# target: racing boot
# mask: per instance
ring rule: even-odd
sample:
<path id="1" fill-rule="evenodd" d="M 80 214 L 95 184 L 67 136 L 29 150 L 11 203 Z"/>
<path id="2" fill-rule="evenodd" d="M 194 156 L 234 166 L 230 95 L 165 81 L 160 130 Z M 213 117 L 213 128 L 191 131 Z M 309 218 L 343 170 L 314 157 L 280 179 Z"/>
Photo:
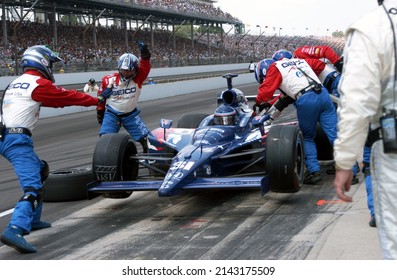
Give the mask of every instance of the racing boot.
<path id="1" fill-rule="evenodd" d="M 33 253 L 37 252 L 37 249 L 26 241 L 23 236 L 23 230 L 21 227 L 14 225 L 9 225 L 6 229 L 2 234 L 0 239 L 2 243 L 11 247 L 12 247 L 21 253 Z"/>
<path id="2" fill-rule="evenodd" d="M 332 175 L 336 173 L 336 167 L 334 163 L 332 166 L 327 169 L 326 168 L 326 172 L 328 175 Z"/>
<path id="3" fill-rule="evenodd" d="M 306 174 L 303 183 L 305 184 L 309 184 L 314 185 L 320 182 L 322 179 L 320 172 L 316 171 L 318 172 L 314 172 L 308 173 Z"/>
<path id="4" fill-rule="evenodd" d="M 147 140 L 147 136 L 145 136 L 143 137 L 139 140 L 139 143 L 142 145 L 143 153 L 146 154 L 148 153 L 148 147 Z"/>
<path id="5" fill-rule="evenodd" d="M 369 226 L 372 227 L 376 227 L 376 222 L 374 214 L 373 216 L 372 214 L 369 222 Z"/>

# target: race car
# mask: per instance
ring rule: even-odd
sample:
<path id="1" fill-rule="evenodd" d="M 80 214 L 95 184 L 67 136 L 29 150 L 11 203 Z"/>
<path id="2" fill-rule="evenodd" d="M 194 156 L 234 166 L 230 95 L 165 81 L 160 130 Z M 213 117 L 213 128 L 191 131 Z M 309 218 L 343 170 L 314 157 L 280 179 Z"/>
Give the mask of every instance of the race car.
<path id="1" fill-rule="evenodd" d="M 148 154 L 139 153 L 131 136 L 127 134 L 118 133 L 102 135 L 96 145 L 93 156 L 92 169 L 94 181 L 87 185 L 88 196 L 101 195 L 108 198 L 127 198 L 135 191 L 157 191 L 160 197 L 167 197 L 192 190 L 227 189 L 258 189 L 263 196 L 266 192 L 293 193 L 297 192 L 302 188 L 305 166 L 304 157 L 303 136 L 296 121 L 278 124 L 273 124 L 268 114 L 255 112 L 248 105 L 248 98 L 239 89 L 232 87 L 232 80 L 237 74 L 226 74 L 227 88 L 218 95 L 218 106 L 233 107 L 239 114 L 237 120 L 231 124 L 219 123 L 215 118 L 215 114 L 186 114 L 178 122 L 177 127 L 173 127 L 173 120 L 160 119 L 160 127 L 153 130 L 148 136 Z"/>
<path id="2" fill-rule="evenodd" d="M 187 114 L 181 117 L 176 128 L 172 127 L 172 120 L 161 119 L 159 128 L 152 130 L 148 138 L 149 153 L 139 153 L 132 138 L 127 134 L 123 133 L 103 135 L 97 143 L 94 151 L 92 167 L 51 170 L 43 191 L 43 200 L 47 202 L 57 202 L 78 200 L 90 198 L 100 195 L 111 198 L 127 198 L 135 191 L 156 190 L 160 196 L 170 196 L 184 191 L 206 189 L 239 189 L 250 188 L 259 189 L 262 196 L 269 191 L 283 193 L 296 193 L 302 188 L 305 165 L 302 134 L 296 121 L 273 124 L 269 119 L 268 111 L 258 113 L 248 108 L 248 101 L 254 101 L 256 96 L 246 96 L 238 89 L 232 87 L 232 79 L 238 75 L 226 74 L 227 89 L 220 92 L 217 99 L 217 107 L 230 106 L 240 110 L 238 122 L 232 125 L 221 125 L 214 122 L 214 114 L 207 115 L 199 113 Z M 318 125 L 316 140 L 319 161 L 333 161 L 333 149 L 326 136 Z"/>

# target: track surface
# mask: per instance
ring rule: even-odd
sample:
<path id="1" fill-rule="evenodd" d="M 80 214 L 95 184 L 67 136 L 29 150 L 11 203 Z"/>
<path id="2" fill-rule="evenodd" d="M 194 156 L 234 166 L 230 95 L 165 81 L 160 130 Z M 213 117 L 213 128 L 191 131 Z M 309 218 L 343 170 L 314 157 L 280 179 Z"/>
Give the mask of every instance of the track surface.
<path id="1" fill-rule="evenodd" d="M 331 201 L 336 199 L 332 185 L 333 175 L 325 175 L 321 184 L 314 186 L 304 186 L 301 191 L 295 194 L 279 194 L 269 193 L 262 197 L 258 191 L 217 191 L 192 193 L 168 198 L 159 198 L 156 192 L 135 192 L 127 199 L 115 200 L 98 197 L 92 200 L 61 203 L 45 203 L 44 207 L 43 220 L 53 223 L 51 228 L 31 233 L 25 238 L 38 248 L 38 253 L 23 255 L 0 243 L 0 259 L 51 260 L 63 259 L 82 260 L 108 259 L 121 260 L 131 259 L 158 260 L 187 260 L 191 259 L 212 260 L 268 259 L 281 260 L 301 260 L 307 258 L 310 252 L 321 246 L 332 226 L 351 205 L 344 203 L 325 203 L 318 205 L 319 201 Z M 81 113 L 40 120 L 33 137 L 37 153 L 50 164 L 51 169 L 90 166 L 99 128 L 96 119 L 95 111 Z M 197 112 L 212 113 L 216 105 L 216 95 L 221 89 L 208 92 L 203 92 L 140 103 L 141 115 L 150 129 L 158 127 L 160 117 L 173 119 L 175 124 L 181 115 L 188 112 Z M 4 230 L 10 218 L 6 211 L 13 208 L 22 194 L 12 167 L 4 158 L 0 158 L 0 231 Z M 257 85 L 253 84 L 239 87 L 246 95 L 256 94 Z M 294 118 L 294 109 L 292 105 L 283 114 L 281 120 Z"/>

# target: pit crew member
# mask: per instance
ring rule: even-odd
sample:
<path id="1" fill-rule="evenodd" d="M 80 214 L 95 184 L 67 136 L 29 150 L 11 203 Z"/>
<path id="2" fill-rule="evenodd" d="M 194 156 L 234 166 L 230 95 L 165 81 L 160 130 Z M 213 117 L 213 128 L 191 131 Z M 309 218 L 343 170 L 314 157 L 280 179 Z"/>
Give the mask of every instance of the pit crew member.
<path id="1" fill-rule="evenodd" d="M 319 122 L 324 132 L 327 136 L 332 144 L 336 137 L 336 129 L 337 117 L 335 109 L 328 92 L 322 85 L 316 74 L 304 59 L 292 59 L 292 53 L 286 50 L 279 50 L 273 56 L 275 62 L 269 65 L 263 82 L 259 87 L 256 99 L 256 105 L 258 106 L 269 101 L 272 97 L 274 92 L 278 89 L 292 101 L 297 111 L 297 116 L 300 128 L 304 137 L 304 141 L 305 159 L 307 167 L 307 171 L 304 181 L 305 184 L 317 184 L 322 180 L 319 163 L 317 159 L 317 152 L 314 140 L 316 133 L 317 122 Z M 281 102 L 281 99 L 274 104 L 276 111 L 281 111 L 289 104 Z"/>
<path id="2" fill-rule="evenodd" d="M 150 60 L 151 54 L 147 45 L 142 42 L 138 42 L 140 53 L 140 60 L 133 53 L 125 53 L 121 55 L 118 61 L 118 72 L 107 75 L 102 78 L 102 83 L 98 94 L 104 94 L 107 98 L 105 104 L 100 104 L 97 108 L 97 114 L 98 122 L 102 124 L 99 134 L 102 135 L 110 133 L 118 133 L 122 125 L 134 139 L 135 141 L 140 142 L 143 148 L 143 152 L 147 154 L 147 136 L 150 132 L 139 115 L 140 111 L 137 107 L 143 84 L 148 76 L 151 69 L 151 64 Z"/>
<path id="3" fill-rule="evenodd" d="M 38 230 L 50 227 L 52 225 L 41 220 L 42 206 L 42 196 L 43 184 L 49 174 L 49 167 L 46 161 L 40 159 L 34 150 L 33 143 L 31 136 L 38 120 L 41 106 L 55 108 L 74 105 L 83 106 L 96 106 L 103 98 L 97 98 L 75 90 L 69 90 L 55 85 L 52 67 L 54 63 L 61 61 L 60 57 L 44 45 L 36 45 L 25 50 L 21 60 L 22 75 L 9 84 L 5 91 L 0 113 L 1 118 L 0 141 L 0 154 L 6 158 L 13 166 L 24 194 L 17 203 L 7 228 L 1 235 L 1 242 L 14 248 L 21 253 L 33 253 L 38 250 L 25 240 L 24 236 L 34 230 Z"/>

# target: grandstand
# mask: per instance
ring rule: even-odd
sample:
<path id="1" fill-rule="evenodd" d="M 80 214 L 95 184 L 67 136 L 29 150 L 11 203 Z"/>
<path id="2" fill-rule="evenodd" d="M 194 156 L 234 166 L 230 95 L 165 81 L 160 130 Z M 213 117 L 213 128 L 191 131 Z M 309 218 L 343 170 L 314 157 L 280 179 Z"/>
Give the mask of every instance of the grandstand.
<path id="1" fill-rule="evenodd" d="M 135 40 L 147 41 L 152 51 L 152 62 L 154 67 L 170 67 L 191 65 L 237 63 L 247 63 L 251 60 L 256 61 L 269 56 L 279 48 L 293 49 L 302 45 L 326 44 L 332 46 L 339 54 L 343 51 L 344 41 L 329 37 L 311 37 L 268 35 L 267 36 L 244 34 L 243 22 L 213 5 L 216 0 L 98 0 L 94 1 L 86 0 L 77 1 L 63 0 L 56 1 L 44 0 L 2 0 L 1 34 L 2 38 L 0 69 L 0 75 L 15 75 L 18 70 L 18 59 L 27 47 L 36 44 L 45 44 L 59 52 L 66 62 L 54 71 L 72 72 L 114 70 L 118 56 L 127 51 L 136 52 Z"/>

